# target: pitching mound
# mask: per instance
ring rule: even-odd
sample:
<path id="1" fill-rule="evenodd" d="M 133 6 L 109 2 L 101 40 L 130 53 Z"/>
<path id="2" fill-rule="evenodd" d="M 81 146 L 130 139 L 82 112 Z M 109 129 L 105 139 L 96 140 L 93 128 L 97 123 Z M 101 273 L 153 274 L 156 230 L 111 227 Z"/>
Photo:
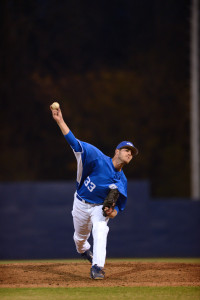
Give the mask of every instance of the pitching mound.
<path id="1" fill-rule="evenodd" d="M 105 287 L 120 286 L 200 286 L 200 264 L 184 263 L 169 263 L 127 262 L 108 262 L 105 267 L 106 275 L 106 279 L 102 280 L 92 280 L 89 275 L 90 269 L 90 265 L 86 262 L 70 263 L 22 263 L 4 264 L 0 265 L 0 287 L 84 287 L 101 286 Z"/>

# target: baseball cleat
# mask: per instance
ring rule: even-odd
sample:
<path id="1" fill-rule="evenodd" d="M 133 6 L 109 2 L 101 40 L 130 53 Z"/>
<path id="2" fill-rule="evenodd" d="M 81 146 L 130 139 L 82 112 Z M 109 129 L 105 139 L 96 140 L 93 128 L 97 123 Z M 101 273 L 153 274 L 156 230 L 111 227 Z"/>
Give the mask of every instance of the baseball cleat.
<path id="1" fill-rule="evenodd" d="M 92 279 L 104 279 L 105 273 L 103 270 L 103 268 L 98 266 L 95 264 L 95 265 L 91 267 L 90 275 Z"/>
<path id="2" fill-rule="evenodd" d="M 88 250 L 83 253 L 81 253 L 81 256 L 85 259 L 86 259 L 92 264 L 93 255 L 91 251 L 89 250 Z"/>

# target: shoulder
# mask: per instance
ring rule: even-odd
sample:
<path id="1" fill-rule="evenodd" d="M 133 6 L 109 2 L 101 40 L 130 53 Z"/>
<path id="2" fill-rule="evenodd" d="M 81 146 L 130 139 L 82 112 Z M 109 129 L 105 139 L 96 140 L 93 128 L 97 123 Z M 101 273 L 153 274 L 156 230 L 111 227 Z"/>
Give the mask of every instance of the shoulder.
<path id="1" fill-rule="evenodd" d="M 102 159 L 106 159 L 106 155 L 103 152 L 93 145 L 89 143 L 85 142 L 79 140 L 79 141 L 86 156 L 90 156 L 91 158 L 96 159 L 100 158 Z"/>
<path id="2" fill-rule="evenodd" d="M 83 147 L 85 149 L 93 151 L 98 153 L 102 153 L 103 154 L 101 150 L 100 150 L 96 147 L 93 145 L 89 143 L 85 142 L 79 140 L 79 141 Z"/>

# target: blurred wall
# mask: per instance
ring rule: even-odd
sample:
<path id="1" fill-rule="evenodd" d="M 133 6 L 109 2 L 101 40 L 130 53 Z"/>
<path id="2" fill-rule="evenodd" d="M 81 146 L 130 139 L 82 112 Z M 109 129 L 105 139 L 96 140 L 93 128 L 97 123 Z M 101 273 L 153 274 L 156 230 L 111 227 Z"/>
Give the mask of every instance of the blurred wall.
<path id="1" fill-rule="evenodd" d="M 73 240 L 73 225 L 71 213 L 75 186 L 75 182 L 69 181 L 68 182 L 8 183 L 0 183 L 0 259 L 33 259 L 56 258 L 75 258 L 79 257 L 76 252 Z M 150 199 L 150 187 L 148 181 L 129 181 L 128 190 L 128 202 L 125 211 L 119 214 L 117 218 L 109 221 L 110 231 L 108 237 L 107 257 L 194 257 L 200 255 L 200 202 L 194 202 L 187 199 Z"/>

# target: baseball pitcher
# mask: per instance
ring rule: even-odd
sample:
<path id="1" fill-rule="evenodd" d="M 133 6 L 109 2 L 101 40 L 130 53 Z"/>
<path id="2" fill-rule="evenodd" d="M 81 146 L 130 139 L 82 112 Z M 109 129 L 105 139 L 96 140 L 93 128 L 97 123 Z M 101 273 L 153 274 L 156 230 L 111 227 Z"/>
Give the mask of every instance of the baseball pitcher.
<path id="1" fill-rule="evenodd" d="M 131 142 L 123 141 L 116 147 L 114 157 L 111 158 L 102 153 L 99 149 L 88 143 L 81 141 L 75 137 L 65 122 L 62 115 L 60 107 L 56 106 L 56 109 L 53 104 L 50 107 L 53 118 L 57 123 L 61 130 L 66 140 L 71 147 L 77 160 L 77 186 L 74 198 L 73 208 L 72 212 L 74 228 L 74 240 L 77 251 L 83 257 L 90 261 L 91 264 L 90 275 L 92 279 L 103 279 L 105 275 L 103 268 L 105 264 L 107 237 L 109 229 L 108 224 L 109 219 L 115 217 L 119 211 L 123 211 L 125 207 L 127 199 L 127 180 L 122 169 L 124 165 L 127 165 L 138 152 L 137 148 Z M 91 231 L 93 236 L 93 255 L 90 249 L 91 247 L 88 241 Z"/>

